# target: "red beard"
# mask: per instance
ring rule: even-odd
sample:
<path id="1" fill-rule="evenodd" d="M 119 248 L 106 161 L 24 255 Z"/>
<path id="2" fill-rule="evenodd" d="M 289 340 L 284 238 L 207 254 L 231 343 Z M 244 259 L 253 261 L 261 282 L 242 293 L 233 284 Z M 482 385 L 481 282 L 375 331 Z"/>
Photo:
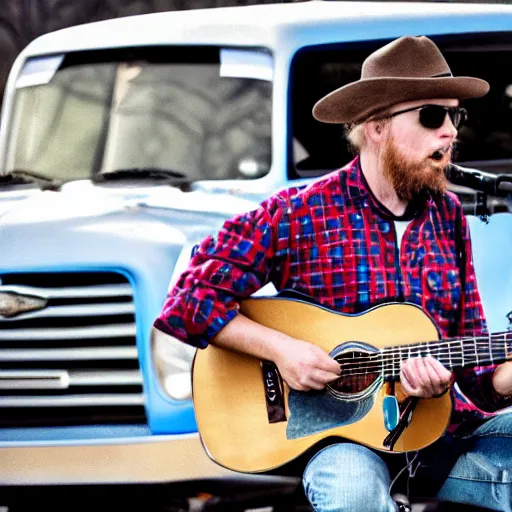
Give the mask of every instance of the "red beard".
<path id="1" fill-rule="evenodd" d="M 412 162 L 404 157 L 399 151 L 390 137 L 385 144 L 382 156 L 383 174 L 393 187 L 399 199 L 406 201 L 411 201 L 423 191 L 428 191 L 435 194 L 441 194 L 446 193 L 448 181 L 444 171 L 451 159 L 451 151 L 447 151 L 441 160 L 437 161 L 429 158 L 419 162 Z"/>

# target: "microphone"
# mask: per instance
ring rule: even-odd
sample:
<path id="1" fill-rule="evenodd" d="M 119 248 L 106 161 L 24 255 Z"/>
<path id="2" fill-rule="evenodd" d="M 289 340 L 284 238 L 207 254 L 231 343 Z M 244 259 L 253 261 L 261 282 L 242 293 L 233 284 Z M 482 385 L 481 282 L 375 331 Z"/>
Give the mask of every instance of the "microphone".
<path id="1" fill-rule="evenodd" d="M 499 175 L 493 174 L 470 168 L 463 167 L 452 163 L 447 166 L 445 170 L 446 177 L 451 183 L 473 189 L 489 195 L 500 197 L 506 197 L 512 194 L 512 175 L 503 174 Z"/>

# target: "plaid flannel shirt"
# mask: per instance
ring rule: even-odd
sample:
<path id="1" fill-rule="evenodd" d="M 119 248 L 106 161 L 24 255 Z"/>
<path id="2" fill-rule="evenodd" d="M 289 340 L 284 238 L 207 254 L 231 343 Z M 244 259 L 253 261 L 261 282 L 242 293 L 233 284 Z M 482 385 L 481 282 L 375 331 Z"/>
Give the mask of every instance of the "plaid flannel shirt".
<path id="1" fill-rule="evenodd" d="M 303 188 L 292 188 L 272 196 L 254 211 L 234 217 L 226 222 L 216 238 L 208 237 L 200 244 L 189 265 L 170 292 L 154 325 L 162 331 L 201 349 L 238 313 L 240 301 L 271 281 L 278 290 L 290 289 L 306 294 L 325 307 L 344 313 L 361 312 L 382 302 L 407 301 L 421 306 L 436 323 L 443 337 L 454 334 L 451 328 L 460 316 L 461 320 L 455 334 L 477 336 L 487 330 L 472 260 L 469 231 L 457 197 L 450 193 L 437 197 L 425 196 L 408 217 L 412 219 L 405 232 L 398 251 L 393 215 L 375 199 L 368 186 L 356 158 L 345 167 Z M 491 380 L 495 365 L 468 369 L 455 373 L 453 425 L 459 425 L 464 418 L 481 420 L 508 404 L 493 391 Z M 462 316 L 458 312 L 462 292 L 455 246 L 455 218 L 458 209 L 461 220 L 462 238 L 467 256 Z"/>

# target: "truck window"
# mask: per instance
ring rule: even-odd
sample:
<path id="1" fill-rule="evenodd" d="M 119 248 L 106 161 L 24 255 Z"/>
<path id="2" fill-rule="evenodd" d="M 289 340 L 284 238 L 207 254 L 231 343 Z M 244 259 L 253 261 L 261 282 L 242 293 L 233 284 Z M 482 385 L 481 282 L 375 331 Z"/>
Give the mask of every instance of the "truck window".
<path id="1" fill-rule="evenodd" d="M 270 168 L 271 148 L 271 77 L 237 73 L 236 67 L 222 66 L 221 48 L 185 47 L 144 48 L 67 54 L 58 69 L 47 83 L 19 87 L 16 94 L 11 125 L 7 170 L 21 169 L 63 181 L 90 178 L 96 174 L 125 169 L 170 169 L 192 180 L 248 179 L 265 175 Z M 260 51 L 271 60 L 270 54 Z"/>
<path id="2" fill-rule="evenodd" d="M 508 34 L 467 34 L 458 36 L 433 37 L 448 61 L 454 75 L 473 76 L 487 80 L 491 86 L 490 92 L 486 97 L 462 102 L 469 115 L 468 121 L 459 131 L 459 141 L 454 158 L 455 162 L 489 172 L 512 173 L 512 70 L 505 64 L 512 59 L 512 37 Z M 368 55 L 389 41 L 378 41 L 361 43 L 307 48 L 296 54 L 292 62 L 290 87 L 292 104 L 291 113 L 291 131 L 293 139 L 290 143 L 290 177 L 302 177 L 319 175 L 340 167 L 350 160 L 351 154 L 340 126 L 321 123 L 313 119 L 311 110 L 318 99 L 338 87 L 359 79 L 362 63 Z"/>

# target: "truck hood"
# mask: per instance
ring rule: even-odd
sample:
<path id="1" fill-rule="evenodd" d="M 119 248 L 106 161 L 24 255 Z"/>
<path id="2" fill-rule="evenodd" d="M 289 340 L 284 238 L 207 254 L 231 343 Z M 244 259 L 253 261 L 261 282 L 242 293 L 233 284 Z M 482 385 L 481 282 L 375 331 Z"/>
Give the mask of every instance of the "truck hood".
<path id="1" fill-rule="evenodd" d="M 29 189 L 0 193 L 0 222 L 4 225 L 59 220 L 101 215 L 133 208 L 142 207 L 174 211 L 213 215 L 225 218 L 255 208 L 263 197 L 256 196 L 248 197 L 226 191 L 214 193 L 199 187 L 189 192 L 185 192 L 176 187 L 164 186 L 98 186 L 88 181 L 76 181 L 65 184 L 60 191 L 42 191 L 38 189 Z"/>
<path id="2" fill-rule="evenodd" d="M 41 271 L 43 262 L 46 267 L 59 269 L 119 267 L 139 270 L 143 261 L 156 263 L 155 259 L 161 258 L 160 264 L 171 270 L 184 249 L 188 257 L 192 246 L 207 235 L 216 231 L 227 217 L 256 208 L 259 202 L 227 193 L 213 193 L 199 189 L 187 193 L 173 187 L 99 187 L 87 182 L 74 182 L 64 186 L 60 192 L 32 190 L 0 197 L 0 241 L 2 248 L 0 271 Z"/>

